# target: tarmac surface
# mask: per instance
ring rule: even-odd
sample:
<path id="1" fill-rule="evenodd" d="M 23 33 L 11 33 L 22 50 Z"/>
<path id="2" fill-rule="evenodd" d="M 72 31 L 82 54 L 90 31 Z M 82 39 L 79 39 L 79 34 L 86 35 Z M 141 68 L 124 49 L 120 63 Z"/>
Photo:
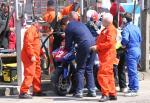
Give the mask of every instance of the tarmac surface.
<path id="1" fill-rule="evenodd" d="M 98 102 L 101 96 L 99 92 L 97 92 L 97 97 L 85 97 L 81 99 L 82 98 L 78 98 L 72 97 L 72 95 L 71 94 L 66 96 L 61 96 L 63 97 L 55 95 L 51 90 L 48 91 L 46 91 L 47 95 L 48 96 L 38 97 L 34 97 L 31 99 L 18 99 L 18 96 L 17 95 L 5 96 L 0 96 L 0 103 L 78 103 L 76 102 L 81 103 L 94 103 Z M 134 97 L 124 97 L 124 93 L 122 93 L 118 92 L 118 100 L 116 101 L 108 101 L 105 103 L 150 103 L 150 73 L 146 72 L 148 73 L 144 73 L 144 80 L 141 80 L 140 83 L 140 90 L 138 94 L 138 96 Z"/>

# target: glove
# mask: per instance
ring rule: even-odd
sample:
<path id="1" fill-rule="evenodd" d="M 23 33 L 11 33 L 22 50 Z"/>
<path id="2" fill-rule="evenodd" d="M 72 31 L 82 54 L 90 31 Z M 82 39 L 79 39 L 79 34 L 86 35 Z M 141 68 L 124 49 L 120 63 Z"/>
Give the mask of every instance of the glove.
<path id="1" fill-rule="evenodd" d="M 36 61 L 36 57 L 34 56 L 32 56 L 31 61 L 34 62 Z"/>
<path id="2" fill-rule="evenodd" d="M 98 30 L 96 31 L 98 35 L 101 33 L 101 30 Z"/>

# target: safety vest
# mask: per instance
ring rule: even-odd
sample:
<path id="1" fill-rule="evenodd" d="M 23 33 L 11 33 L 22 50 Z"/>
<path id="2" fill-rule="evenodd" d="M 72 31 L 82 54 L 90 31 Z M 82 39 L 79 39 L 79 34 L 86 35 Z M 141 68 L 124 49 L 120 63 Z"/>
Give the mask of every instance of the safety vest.
<path id="1" fill-rule="evenodd" d="M 121 30 L 119 29 L 117 29 L 117 34 L 116 41 L 117 41 L 116 45 L 116 49 L 119 49 L 121 46 L 122 48 L 121 39 L 122 41 Z"/>

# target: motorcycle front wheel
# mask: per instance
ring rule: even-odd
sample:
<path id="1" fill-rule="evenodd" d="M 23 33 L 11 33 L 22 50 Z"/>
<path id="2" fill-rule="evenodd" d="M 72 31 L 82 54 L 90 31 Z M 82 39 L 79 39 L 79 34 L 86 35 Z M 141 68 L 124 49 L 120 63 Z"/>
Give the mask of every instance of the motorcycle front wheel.
<path id="1" fill-rule="evenodd" d="M 70 77 L 69 76 L 65 78 L 64 79 L 63 72 L 63 68 L 57 68 L 54 73 L 53 78 L 52 76 L 52 81 L 54 89 L 54 91 L 57 95 L 62 96 L 67 96 L 65 95 L 69 94 L 70 91 L 72 87 L 72 82 Z"/>

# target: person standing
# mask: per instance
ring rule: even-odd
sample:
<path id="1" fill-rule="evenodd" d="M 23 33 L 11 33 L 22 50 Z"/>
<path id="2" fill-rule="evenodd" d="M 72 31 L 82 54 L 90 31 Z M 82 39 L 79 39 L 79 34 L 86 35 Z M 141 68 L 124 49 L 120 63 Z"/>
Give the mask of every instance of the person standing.
<path id="1" fill-rule="evenodd" d="M 56 19 L 55 6 L 55 1 L 53 0 L 48 0 L 47 3 L 47 11 L 43 14 L 42 19 L 49 24 L 50 27 L 51 25 L 51 28 L 47 27 L 49 26 L 43 26 L 43 31 L 48 34 L 51 34 L 53 32 L 54 26 L 54 21 L 56 22 L 58 22 L 54 20 Z M 56 40 L 54 40 L 54 35 L 51 35 L 49 39 L 49 42 L 50 46 L 49 44 L 50 52 L 50 64 L 53 66 L 50 67 L 50 71 L 48 72 L 51 72 L 55 70 L 54 63 L 53 64 L 53 59 L 52 55 L 51 55 L 54 48 L 55 48 L 54 45 L 54 44 Z"/>
<path id="2" fill-rule="evenodd" d="M 116 61 L 117 60 L 116 55 L 116 37 L 117 31 L 113 24 L 112 25 L 113 20 L 113 16 L 109 13 L 105 13 L 103 16 L 102 24 L 105 28 L 102 30 L 101 34 L 97 37 L 96 44 L 96 45 L 91 47 L 91 50 L 99 52 L 98 53 L 100 65 L 100 68 L 99 68 L 97 77 L 99 84 L 101 88 L 102 97 L 101 98 L 99 101 L 100 102 L 104 102 L 110 100 L 117 100 L 117 95 L 115 85 L 114 75 L 113 68 L 114 61 Z"/>
<path id="3" fill-rule="evenodd" d="M 3 34 L 1 34 L 5 28 L 6 20 L 4 18 L 4 13 L 6 4 L 2 3 L 0 9 L 0 36 Z"/>
<path id="4" fill-rule="evenodd" d="M 2 10 L 0 16 L 0 48 L 8 49 L 9 45 L 9 25 L 8 27 L 9 22 L 9 18 L 10 14 L 9 9 L 9 5 L 7 4 L 2 4 L 1 6 Z"/>
<path id="5" fill-rule="evenodd" d="M 97 25 L 99 24 L 99 20 L 98 13 L 94 10 L 88 10 L 86 16 L 87 14 L 87 21 L 86 25 L 90 31 L 92 35 L 95 39 L 95 41 L 97 37 L 100 32 L 101 25 Z"/>
<path id="6" fill-rule="evenodd" d="M 15 19 L 16 21 L 16 14 L 14 10 L 16 9 L 13 8 L 13 4 L 11 5 L 10 6 L 10 12 L 11 16 L 10 14 L 9 25 L 10 30 L 9 35 L 9 44 L 8 48 L 10 49 L 14 49 L 15 51 L 16 47 L 16 35 L 15 31 L 16 29 L 15 28 L 16 24 L 15 26 L 16 22 Z"/>
<path id="7" fill-rule="evenodd" d="M 110 12 L 113 15 L 113 23 L 116 28 L 120 27 L 122 25 L 122 18 L 120 14 L 124 13 L 125 11 L 124 8 L 121 6 L 120 5 L 118 6 L 117 1 L 116 0 L 110 0 L 111 3 Z M 120 12 L 119 17 L 118 17 L 118 12 Z M 119 18 L 119 21 L 118 21 L 118 18 Z M 117 10 L 117 8 L 119 9 Z M 118 6 L 118 7 L 117 7 Z M 118 7 L 119 7 L 119 8 Z M 119 23 L 118 23 L 119 22 Z M 119 24 L 119 25 L 118 25 Z"/>
<path id="8" fill-rule="evenodd" d="M 43 14 L 42 19 L 50 24 L 52 23 L 55 18 L 55 13 L 56 15 L 55 10 L 55 4 L 54 0 L 48 0 L 47 5 L 47 11 Z M 46 31 L 48 28 L 47 26 L 47 28 Z"/>
<path id="9" fill-rule="evenodd" d="M 137 96 L 138 90 L 139 90 L 139 86 L 138 73 L 137 66 L 140 60 L 141 56 L 141 44 L 142 40 L 141 33 L 140 29 L 132 23 L 132 14 L 130 13 L 125 13 L 123 18 L 125 25 L 124 23 L 124 27 L 123 30 L 121 34 L 122 34 L 122 40 L 121 42 L 123 46 L 126 50 L 126 61 L 128 73 L 129 83 L 129 89 L 128 93 L 125 94 L 125 96 Z"/>
<path id="10" fill-rule="evenodd" d="M 102 0 L 97 0 L 97 2 L 95 8 L 95 10 L 99 13 L 97 14 L 101 14 L 105 12 L 105 13 L 109 13 L 110 12 L 109 9 L 103 7 L 102 4 Z"/>
<path id="11" fill-rule="evenodd" d="M 76 75 L 77 85 L 76 90 L 73 96 L 81 98 L 83 97 L 84 79 L 85 71 L 87 75 L 87 86 L 88 92 L 87 96 L 94 97 L 96 96 L 95 85 L 93 73 L 93 68 L 95 56 L 95 53 L 91 51 L 90 52 L 90 47 L 94 45 L 95 45 L 95 40 L 88 28 L 87 29 L 86 25 L 81 22 L 77 21 L 69 21 L 69 19 L 70 18 L 66 17 L 62 19 L 61 23 L 62 27 L 65 32 L 65 50 L 70 51 L 72 47 L 74 47 L 73 43 L 74 44 L 77 44 L 77 49 L 76 60 L 77 64 Z"/>
<path id="12" fill-rule="evenodd" d="M 29 27 L 25 33 L 24 37 L 23 46 L 21 53 L 21 59 L 23 63 L 24 67 L 24 79 L 22 84 L 20 90 L 19 98 L 22 99 L 27 99 L 25 98 L 29 99 L 33 97 L 32 96 L 28 94 L 28 91 L 31 85 L 32 85 L 33 89 L 33 96 L 37 96 L 46 95 L 41 92 L 41 75 L 40 58 L 41 48 L 40 35 L 41 25 L 36 19 L 35 22 L 34 21 L 30 28 Z"/>

